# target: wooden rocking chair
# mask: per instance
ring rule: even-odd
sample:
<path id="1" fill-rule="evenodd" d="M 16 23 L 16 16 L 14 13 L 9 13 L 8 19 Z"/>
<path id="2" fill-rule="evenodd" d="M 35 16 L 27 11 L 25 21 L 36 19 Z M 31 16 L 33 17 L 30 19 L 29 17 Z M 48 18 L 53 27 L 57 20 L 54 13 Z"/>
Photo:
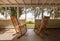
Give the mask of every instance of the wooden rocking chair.
<path id="1" fill-rule="evenodd" d="M 39 30 L 40 33 L 45 29 L 47 24 L 50 17 L 46 16 L 45 15 L 41 22 Z"/>
<path id="2" fill-rule="evenodd" d="M 17 17 L 18 16 L 11 16 L 11 20 L 13 24 L 14 28 L 16 32 L 16 34 L 21 34 L 21 36 L 25 34 L 27 31 L 26 24 L 21 25 L 18 20 Z"/>
<path id="3" fill-rule="evenodd" d="M 41 24 L 37 26 L 39 27 L 35 27 L 34 31 L 38 32 L 39 33 L 40 33 L 45 29 L 47 24 L 50 17 L 46 16 L 44 16 L 40 23 Z"/>

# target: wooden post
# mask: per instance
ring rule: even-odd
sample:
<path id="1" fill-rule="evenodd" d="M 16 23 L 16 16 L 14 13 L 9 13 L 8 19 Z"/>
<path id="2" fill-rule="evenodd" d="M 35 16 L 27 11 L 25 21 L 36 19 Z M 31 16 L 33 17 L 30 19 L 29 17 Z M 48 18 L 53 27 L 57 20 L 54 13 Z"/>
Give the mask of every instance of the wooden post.
<path id="1" fill-rule="evenodd" d="M 17 18 L 18 24 L 19 26 L 17 30 L 21 33 L 21 26 L 20 28 L 21 25 L 18 20 L 19 16 L 19 6 L 17 6 Z"/>
<path id="2" fill-rule="evenodd" d="M 6 20 L 7 18 L 7 7 L 5 7 L 5 11 L 4 12 Z"/>
<path id="3" fill-rule="evenodd" d="M 43 17 L 43 12 L 44 12 L 42 8 L 42 19 Z"/>
<path id="4" fill-rule="evenodd" d="M 17 5 L 17 18 L 19 18 L 19 7 Z"/>

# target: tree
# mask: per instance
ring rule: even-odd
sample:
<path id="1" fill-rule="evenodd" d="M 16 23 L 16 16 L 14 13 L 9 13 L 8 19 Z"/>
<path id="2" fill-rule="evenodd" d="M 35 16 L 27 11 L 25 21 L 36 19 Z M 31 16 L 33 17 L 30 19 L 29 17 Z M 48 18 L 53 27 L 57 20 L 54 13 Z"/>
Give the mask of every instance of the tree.
<path id="1" fill-rule="evenodd" d="M 20 18 L 23 13 L 22 12 L 23 10 L 21 9 L 24 9 L 19 7 L 19 16 Z"/>
<path id="2" fill-rule="evenodd" d="M 3 16 L 4 14 L 5 8 L 3 7 L 0 8 L 0 12 Z"/>
<path id="3" fill-rule="evenodd" d="M 34 14 L 35 18 L 38 17 L 39 19 L 39 17 L 42 12 L 42 10 L 38 7 L 35 8 L 35 13 Z"/>
<path id="4" fill-rule="evenodd" d="M 56 18 L 60 17 L 60 7 L 56 7 L 58 8 L 55 8 L 54 12 L 55 16 L 54 18 Z"/>

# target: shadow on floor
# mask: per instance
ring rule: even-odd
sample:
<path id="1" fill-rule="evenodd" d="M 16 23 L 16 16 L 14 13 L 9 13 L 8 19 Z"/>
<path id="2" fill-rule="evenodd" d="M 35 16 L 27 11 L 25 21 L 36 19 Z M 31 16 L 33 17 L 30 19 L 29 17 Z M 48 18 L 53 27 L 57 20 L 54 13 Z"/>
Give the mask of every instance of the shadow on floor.
<path id="1" fill-rule="evenodd" d="M 43 40 L 44 41 L 60 41 L 60 28 L 53 28 L 51 29 L 52 28 L 48 29 L 42 33 L 41 32 L 40 36 Z"/>
<path id="2" fill-rule="evenodd" d="M 3 34 L 7 31 L 9 31 L 5 28 L 0 28 L 0 34 Z"/>

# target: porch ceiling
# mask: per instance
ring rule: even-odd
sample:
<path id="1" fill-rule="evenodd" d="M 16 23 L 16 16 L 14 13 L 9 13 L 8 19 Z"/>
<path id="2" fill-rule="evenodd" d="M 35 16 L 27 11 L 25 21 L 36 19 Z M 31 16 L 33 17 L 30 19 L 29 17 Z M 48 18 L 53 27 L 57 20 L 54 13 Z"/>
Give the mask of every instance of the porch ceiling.
<path id="1" fill-rule="evenodd" d="M 28 5 L 26 6 L 31 5 L 33 6 L 34 4 L 35 6 L 40 5 L 40 6 L 43 5 L 51 5 L 49 4 L 54 5 L 56 4 L 60 6 L 60 0 L 0 0 L 0 6 L 3 5 L 24 5 L 22 6 Z"/>

